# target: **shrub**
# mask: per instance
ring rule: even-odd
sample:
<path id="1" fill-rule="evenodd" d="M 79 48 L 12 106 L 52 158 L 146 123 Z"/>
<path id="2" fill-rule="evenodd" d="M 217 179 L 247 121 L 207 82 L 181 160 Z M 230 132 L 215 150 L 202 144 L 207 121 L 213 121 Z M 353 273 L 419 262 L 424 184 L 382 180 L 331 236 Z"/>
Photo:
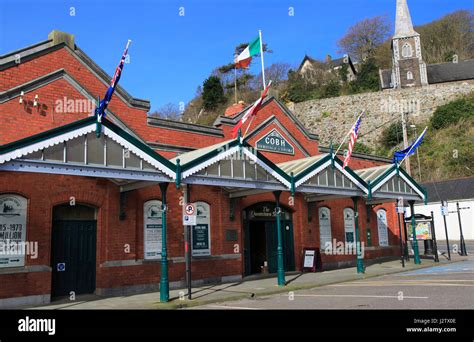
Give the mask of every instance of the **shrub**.
<path id="1" fill-rule="evenodd" d="M 457 100 L 451 102 L 441 106 L 436 109 L 431 119 L 431 125 L 434 129 L 438 129 L 445 128 L 452 125 L 457 123 L 460 119 L 464 118 L 468 119 L 474 117 L 474 95 L 471 95 L 461 99 Z"/>

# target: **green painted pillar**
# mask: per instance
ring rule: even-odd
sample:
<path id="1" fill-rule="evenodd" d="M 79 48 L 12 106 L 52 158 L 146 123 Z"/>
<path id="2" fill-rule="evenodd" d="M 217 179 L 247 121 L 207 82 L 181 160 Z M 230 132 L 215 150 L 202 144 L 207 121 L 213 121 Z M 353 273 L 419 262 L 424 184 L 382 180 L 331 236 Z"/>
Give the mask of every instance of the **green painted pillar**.
<path id="1" fill-rule="evenodd" d="M 358 197 L 352 197 L 353 202 L 354 206 L 354 210 L 355 232 L 355 237 L 357 256 L 357 273 L 365 273 L 365 266 L 364 266 L 362 253 L 360 237 L 359 224 Z"/>
<path id="2" fill-rule="evenodd" d="M 168 271 L 167 248 L 167 205 L 166 194 L 169 183 L 159 183 L 160 187 L 162 196 L 162 241 L 161 264 L 160 291 L 160 302 L 169 302 L 169 286 Z"/>
<path id="3" fill-rule="evenodd" d="M 416 235 L 416 225 L 414 207 L 414 201 L 409 201 L 410 208 L 411 212 L 411 220 L 413 239 L 414 263 L 417 264 L 421 264 L 419 253 L 418 243 Z"/>
<path id="4" fill-rule="evenodd" d="M 277 249 L 277 272 L 278 286 L 285 286 L 285 274 L 283 254 L 282 232 L 281 229 L 281 210 L 279 201 L 280 197 L 282 191 L 274 191 L 273 193 L 275 197 L 276 205 L 276 209 L 275 207 L 276 212 L 277 234 L 277 240 L 278 244 Z"/>

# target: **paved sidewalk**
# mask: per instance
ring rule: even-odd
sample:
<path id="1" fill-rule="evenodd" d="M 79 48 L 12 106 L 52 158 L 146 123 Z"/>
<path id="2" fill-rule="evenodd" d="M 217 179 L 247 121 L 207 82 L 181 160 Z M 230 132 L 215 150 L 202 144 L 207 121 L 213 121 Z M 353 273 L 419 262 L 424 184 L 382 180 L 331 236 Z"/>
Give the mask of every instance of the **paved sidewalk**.
<path id="1" fill-rule="evenodd" d="M 450 263 L 445 257 L 440 256 L 440 264 L 428 259 L 422 259 L 422 265 L 414 265 L 413 259 L 406 263 L 406 267 L 402 268 L 400 260 L 378 263 L 367 267 L 365 274 L 356 274 L 356 267 L 313 273 L 295 273 L 286 275 L 287 286 L 279 288 L 275 277 L 214 285 L 192 288 L 192 300 L 187 299 L 187 289 L 170 290 L 170 303 L 159 303 L 159 292 L 112 297 L 102 297 L 94 295 L 80 296 L 74 301 L 66 300 L 60 301 L 44 306 L 34 307 L 30 309 L 173 309 L 246 298 L 254 297 L 303 289 L 307 289 L 325 285 L 369 278 Z M 472 259 L 468 257 L 461 257 L 457 254 L 452 256 L 452 263 Z"/>

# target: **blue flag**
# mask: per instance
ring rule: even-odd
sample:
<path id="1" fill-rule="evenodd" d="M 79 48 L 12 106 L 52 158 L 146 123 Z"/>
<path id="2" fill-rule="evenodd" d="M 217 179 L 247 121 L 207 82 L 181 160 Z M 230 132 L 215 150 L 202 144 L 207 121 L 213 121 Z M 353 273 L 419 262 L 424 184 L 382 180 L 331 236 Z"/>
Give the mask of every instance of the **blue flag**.
<path id="1" fill-rule="evenodd" d="M 104 98 L 100 102 L 99 106 L 96 110 L 96 114 L 100 117 L 105 116 L 105 110 L 111 100 L 113 94 L 120 78 L 123 67 L 124 66 L 126 57 L 128 53 L 128 49 L 131 42 L 131 40 L 128 40 L 124 51 L 121 59 L 119 63 L 111 80 L 109 88 L 108 88 Z"/>
<path id="2" fill-rule="evenodd" d="M 406 157 L 414 153 L 414 152 L 419 145 L 420 145 L 425 134 L 427 129 L 427 126 L 424 130 L 416 140 L 408 147 L 403 150 L 394 152 L 394 156 L 393 159 L 393 163 L 397 163 L 402 160 Z"/>

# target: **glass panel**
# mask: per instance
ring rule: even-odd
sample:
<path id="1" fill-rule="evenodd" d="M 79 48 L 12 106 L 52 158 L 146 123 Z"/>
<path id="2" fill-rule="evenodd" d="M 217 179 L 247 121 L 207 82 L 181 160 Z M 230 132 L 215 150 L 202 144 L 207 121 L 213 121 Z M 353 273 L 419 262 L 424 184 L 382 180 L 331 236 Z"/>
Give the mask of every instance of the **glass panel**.
<path id="1" fill-rule="evenodd" d="M 31 153 L 25 156 L 24 159 L 36 159 L 41 160 L 42 156 L 42 150 L 39 150 L 39 151 Z"/>
<path id="2" fill-rule="evenodd" d="M 84 137 L 79 137 L 77 138 L 66 142 L 67 150 L 67 161 L 70 162 L 84 163 Z"/>
<path id="3" fill-rule="evenodd" d="M 146 170 L 153 170 L 153 171 L 157 169 L 152 165 L 145 161 L 143 161 L 143 169 Z"/>
<path id="4" fill-rule="evenodd" d="M 212 165 L 207 168 L 206 169 L 208 175 L 218 175 L 218 171 L 219 163 L 216 163 Z"/>
<path id="5" fill-rule="evenodd" d="M 319 181 L 319 185 L 323 186 L 327 186 L 328 182 L 327 178 L 328 176 L 327 169 L 325 169 L 318 175 Z"/>
<path id="6" fill-rule="evenodd" d="M 221 176 L 226 177 L 231 177 L 231 161 L 230 156 L 229 158 L 221 161 Z"/>
<path id="7" fill-rule="evenodd" d="M 343 175 L 339 172 L 337 171 L 335 172 L 336 176 L 336 185 L 337 187 L 341 187 L 343 186 L 342 181 Z"/>
<path id="8" fill-rule="evenodd" d="M 252 162 L 252 163 L 246 160 L 245 163 L 245 175 L 246 179 L 255 179 L 255 163 Z"/>
<path id="9" fill-rule="evenodd" d="M 96 138 L 95 133 L 91 133 L 87 135 L 87 163 L 90 164 L 100 165 L 104 165 L 104 149 L 105 139 L 103 133 L 100 138 Z"/>
<path id="10" fill-rule="evenodd" d="M 235 160 L 234 158 L 233 163 L 233 170 L 234 168 L 233 177 L 236 178 L 242 178 L 244 177 L 243 172 L 243 160 Z"/>
<path id="11" fill-rule="evenodd" d="M 61 161 L 62 163 L 64 156 L 64 144 L 61 143 L 45 149 L 44 156 L 45 156 L 45 160 L 57 161 Z"/>
<path id="12" fill-rule="evenodd" d="M 140 158 L 130 151 L 125 150 L 125 159 L 126 167 L 129 168 L 140 168 Z"/>
<path id="13" fill-rule="evenodd" d="M 267 172 L 259 166 L 257 166 L 257 179 L 260 180 L 266 181 L 267 179 Z"/>
<path id="14" fill-rule="evenodd" d="M 394 190 L 394 180 L 393 178 L 389 180 L 388 183 L 388 188 L 390 192 L 393 192 Z"/>
<path id="15" fill-rule="evenodd" d="M 117 143 L 111 139 L 107 139 L 107 165 L 119 167 L 123 167 L 123 148 Z"/>

